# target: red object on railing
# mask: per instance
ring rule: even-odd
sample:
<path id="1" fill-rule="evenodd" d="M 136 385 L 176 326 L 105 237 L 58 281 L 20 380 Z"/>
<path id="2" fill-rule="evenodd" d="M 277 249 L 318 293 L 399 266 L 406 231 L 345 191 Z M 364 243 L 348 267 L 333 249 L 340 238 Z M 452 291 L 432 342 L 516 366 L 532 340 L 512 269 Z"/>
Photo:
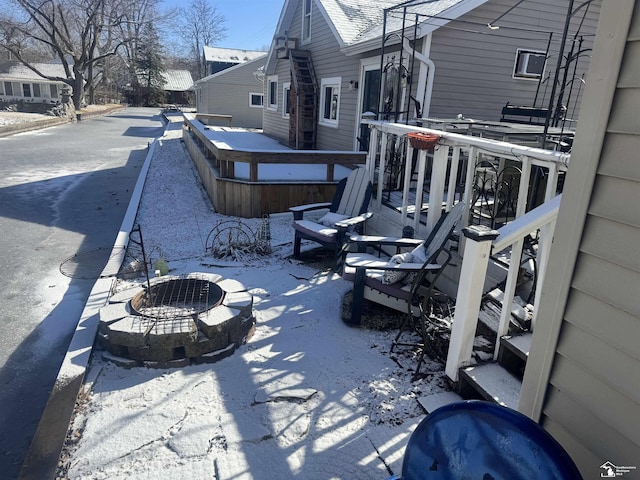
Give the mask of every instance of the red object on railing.
<path id="1" fill-rule="evenodd" d="M 440 135 L 420 132 L 411 132 L 407 134 L 410 143 L 413 148 L 418 149 L 422 149 L 426 150 L 433 149 L 437 143 L 440 138 Z"/>

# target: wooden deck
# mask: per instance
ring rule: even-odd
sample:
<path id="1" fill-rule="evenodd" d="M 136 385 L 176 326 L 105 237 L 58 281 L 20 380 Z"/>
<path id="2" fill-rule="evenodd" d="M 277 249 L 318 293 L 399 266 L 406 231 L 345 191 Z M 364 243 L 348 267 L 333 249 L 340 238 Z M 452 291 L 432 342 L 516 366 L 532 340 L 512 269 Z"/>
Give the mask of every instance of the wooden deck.
<path id="1" fill-rule="evenodd" d="M 287 211 L 291 206 L 330 201 L 333 197 L 338 180 L 347 176 L 352 167 L 365 163 L 365 152 L 294 150 L 284 146 L 275 140 L 253 130 L 236 128 L 207 126 L 196 120 L 195 115 L 185 114 L 183 137 L 185 145 L 198 171 L 204 186 L 215 208 L 219 213 L 247 218 L 256 218 L 267 214 Z"/>

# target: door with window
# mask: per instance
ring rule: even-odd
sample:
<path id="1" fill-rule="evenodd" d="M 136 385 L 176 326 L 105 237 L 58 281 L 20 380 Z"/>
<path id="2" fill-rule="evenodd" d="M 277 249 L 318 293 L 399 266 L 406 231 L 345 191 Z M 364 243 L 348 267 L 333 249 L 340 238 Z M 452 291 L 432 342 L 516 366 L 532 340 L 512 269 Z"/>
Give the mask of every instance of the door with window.
<path id="1" fill-rule="evenodd" d="M 375 115 L 374 118 L 377 118 L 379 106 L 380 81 L 381 77 L 378 63 L 377 65 L 372 64 L 364 67 L 362 75 L 361 92 L 360 119 L 364 113 L 371 113 Z M 364 151 L 368 151 L 369 145 L 369 128 L 365 125 L 359 124 L 357 139 L 358 141 L 358 149 Z"/>

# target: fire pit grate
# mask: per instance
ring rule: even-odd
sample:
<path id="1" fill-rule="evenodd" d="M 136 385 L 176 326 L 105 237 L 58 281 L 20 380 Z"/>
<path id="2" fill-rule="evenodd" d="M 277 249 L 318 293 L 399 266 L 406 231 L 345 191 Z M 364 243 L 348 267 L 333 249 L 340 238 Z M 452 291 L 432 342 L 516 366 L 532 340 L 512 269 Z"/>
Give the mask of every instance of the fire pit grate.
<path id="1" fill-rule="evenodd" d="M 223 295 L 222 289 L 217 285 L 201 278 L 177 278 L 154 284 L 145 290 L 135 295 L 131 301 L 131 306 L 137 314 L 157 319 L 170 319 L 184 317 L 190 317 L 206 311 L 216 306 L 221 302 Z"/>

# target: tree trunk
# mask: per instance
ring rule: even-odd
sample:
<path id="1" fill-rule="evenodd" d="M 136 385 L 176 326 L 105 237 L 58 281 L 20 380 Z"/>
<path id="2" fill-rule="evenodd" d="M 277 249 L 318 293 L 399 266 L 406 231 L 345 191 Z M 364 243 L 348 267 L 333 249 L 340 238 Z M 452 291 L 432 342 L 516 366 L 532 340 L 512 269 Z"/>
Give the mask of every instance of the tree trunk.
<path id="1" fill-rule="evenodd" d="M 73 81 L 72 90 L 73 91 L 72 95 L 74 107 L 76 110 L 80 110 L 84 97 L 84 81 L 83 74 L 74 66 L 73 70 L 75 77 Z"/>

